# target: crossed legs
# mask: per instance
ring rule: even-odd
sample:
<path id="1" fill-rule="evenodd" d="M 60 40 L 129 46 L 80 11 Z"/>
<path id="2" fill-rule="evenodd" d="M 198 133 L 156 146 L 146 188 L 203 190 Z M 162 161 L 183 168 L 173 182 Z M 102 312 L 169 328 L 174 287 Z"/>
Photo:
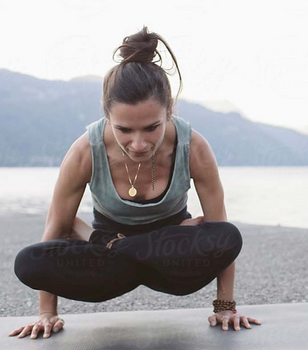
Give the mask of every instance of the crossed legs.
<path id="1" fill-rule="evenodd" d="M 212 281 L 218 274 L 232 263 L 240 252 L 242 245 L 242 240 L 240 232 L 233 224 L 226 222 L 205 222 L 196 226 L 188 226 L 172 225 L 150 232 L 131 236 L 115 241 L 111 249 L 107 249 L 105 236 L 93 235 L 90 242 L 70 238 L 66 239 L 59 239 L 33 244 L 22 249 L 15 258 L 14 270 L 17 277 L 25 284 L 31 288 L 48 292 L 65 298 L 89 302 L 101 302 L 125 294 L 142 284 L 154 290 L 175 295 L 184 295 L 192 293 L 200 289 Z"/>

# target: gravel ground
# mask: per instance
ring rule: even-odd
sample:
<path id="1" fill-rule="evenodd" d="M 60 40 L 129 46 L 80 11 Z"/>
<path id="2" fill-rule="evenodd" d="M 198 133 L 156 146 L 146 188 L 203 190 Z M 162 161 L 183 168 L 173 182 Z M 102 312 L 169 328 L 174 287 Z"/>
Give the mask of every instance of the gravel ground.
<path id="1" fill-rule="evenodd" d="M 308 302 L 308 260 L 307 256 L 308 246 L 308 229 L 254 225 L 232 222 L 238 227 L 242 234 L 243 240 L 243 248 L 236 261 L 236 271 L 234 297 L 237 302 L 237 306 L 244 305 Z M 25 246 L 39 242 L 43 233 L 46 217 L 42 215 L 31 215 L 15 214 L 10 216 L 0 214 L 0 233 L 2 243 L 0 249 L 0 281 L 1 285 L 0 304 L 0 313 L 1 317 L 10 316 L 25 316 L 38 315 L 38 291 L 31 289 L 20 282 L 14 273 L 14 259 L 18 252 Z M 154 291 L 144 286 L 140 286 L 134 290 L 124 295 L 102 303 L 91 303 L 76 301 L 58 297 L 58 315 L 98 312 L 166 309 L 212 307 L 212 300 L 216 298 L 216 278 L 208 285 L 195 293 L 185 296 L 175 296 Z M 77 213 L 78 215 L 90 225 L 92 220 L 92 214 Z"/>

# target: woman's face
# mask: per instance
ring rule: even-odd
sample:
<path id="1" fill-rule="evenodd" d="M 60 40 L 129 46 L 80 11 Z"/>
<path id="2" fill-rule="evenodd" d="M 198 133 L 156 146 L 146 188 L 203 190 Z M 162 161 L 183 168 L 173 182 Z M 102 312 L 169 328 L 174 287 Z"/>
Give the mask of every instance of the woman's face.
<path id="1" fill-rule="evenodd" d="M 122 103 L 115 104 L 110 111 L 109 120 L 115 138 L 120 148 L 134 161 L 140 163 L 148 161 L 161 145 L 164 139 L 167 120 L 167 109 L 154 99 L 151 99 L 141 102 L 136 105 L 130 105 Z"/>

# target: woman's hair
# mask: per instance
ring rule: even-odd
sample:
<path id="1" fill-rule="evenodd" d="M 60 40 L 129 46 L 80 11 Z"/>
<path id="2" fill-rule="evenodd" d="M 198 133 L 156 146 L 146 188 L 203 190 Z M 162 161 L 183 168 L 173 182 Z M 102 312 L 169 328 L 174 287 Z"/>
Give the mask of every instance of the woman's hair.
<path id="1" fill-rule="evenodd" d="M 158 34 L 153 32 L 149 33 L 148 28 L 144 26 L 142 30 L 133 35 L 128 36 L 123 39 L 122 45 L 115 50 L 113 54 L 113 60 L 117 51 L 120 50 L 120 56 L 122 60 L 120 63 L 109 70 L 104 79 L 103 86 L 103 94 L 102 103 L 105 115 L 108 119 L 110 111 L 113 105 L 117 103 L 123 103 L 131 105 L 135 105 L 152 97 L 162 105 L 169 109 L 172 103 L 172 95 L 169 80 L 166 74 L 170 74 L 167 70 L 156 64 L 156 62 L 162 62 L 162 58 L 157 49 L 158 41 L 162 42 L 172 56 L 173 62 L 172 69 L 175 63 L 179 75 L 180 83 L 180 87 L 176 97 L 176 101 L 182 89 L 182 77 L 175 56 L 166 41 Z M 153 61 L 156 56 L 160 57 L 157 61 Z"/>

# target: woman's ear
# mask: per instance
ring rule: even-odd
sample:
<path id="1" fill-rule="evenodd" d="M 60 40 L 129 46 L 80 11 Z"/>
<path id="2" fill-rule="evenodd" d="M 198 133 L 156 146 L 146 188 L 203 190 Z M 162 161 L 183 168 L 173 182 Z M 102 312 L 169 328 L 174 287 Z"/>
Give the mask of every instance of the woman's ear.
<path id="1" fill-rule="evenodd" d="M 173 113 L 172 114 L 173 102 L 173 98 L 170 103 L 170 106 L 168 107 L 167 114 L 167 121 L 170 121 L 171 119 L 171 117 Z"/>

